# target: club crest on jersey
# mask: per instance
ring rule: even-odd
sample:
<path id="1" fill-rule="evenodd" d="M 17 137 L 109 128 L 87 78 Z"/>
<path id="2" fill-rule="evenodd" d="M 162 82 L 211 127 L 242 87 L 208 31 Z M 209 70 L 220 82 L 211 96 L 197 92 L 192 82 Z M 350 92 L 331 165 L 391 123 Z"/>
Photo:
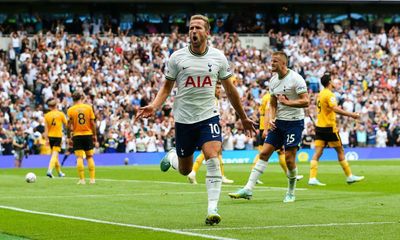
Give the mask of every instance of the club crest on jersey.
<path id="1" fill-rule="evenodd" d="M 201 77 L 201 76 L 194 77 L 190 76 L 189 75 L 185 83 L 185 87 L 201 87 L 212 86 L 212 82 L 210 76 Z"/>
<path id="2" fill-rule="evenodd" d="M 212 69 L 211 68 L 212 66 L 213 65 L 208 63 L 209 72 L 212 72 Z"/>

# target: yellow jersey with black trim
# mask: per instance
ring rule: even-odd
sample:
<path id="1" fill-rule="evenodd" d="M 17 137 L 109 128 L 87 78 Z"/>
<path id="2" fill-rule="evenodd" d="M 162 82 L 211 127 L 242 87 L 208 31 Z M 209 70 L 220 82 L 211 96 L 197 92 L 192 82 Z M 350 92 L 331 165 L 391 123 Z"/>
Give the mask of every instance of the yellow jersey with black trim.
<path id="1" fill-rule="evenodd" d="M 88 104 L 79 103 L 74 105 L 68 109 L 67 113 L 69 120 L 72 124 L 72 129 L 71 129 L 73 136 L 92 135 L 93 135 L 93 133 L 91 125 L 91 120 L 94 120 L 95 118 L 94 112 L 92 106 Z"/>
<path id="2" fill-rule="evenodd" d="M 61 138 L 63 135 L 62 131 L 63 129 L 63 125 L 65 126 L 67 125 L 67 121 L 66 117 L 64 113 L 58 110 L 51 110 L 51 111 L 45 114 L 44 117 L 46 126 L 48 130 L 48 137 L 54 137 Z"/>
<path id="3" fill-rule="evenodd" d="M 260 107 L 259 108 L 260 119 L 259 128 L 260 130 L 264 130 L 265 128 L 265 113 L 268 111 L 270 102 L 271 95 L 268 93 L 267 93 L 263 96 Z"/>
<path id="4" fill-rule="evenodd" d="M 317 119 L 316 126 L 319 127 L 332 127 L 333 131 L 333 132 L 337 132 L 336 119 L 336 114 L 333 110 L 333 106 L 337 106 L 337 102 L 335 94 L 330 90 L 326 88 L 321 91 L 317 100 Z"/>

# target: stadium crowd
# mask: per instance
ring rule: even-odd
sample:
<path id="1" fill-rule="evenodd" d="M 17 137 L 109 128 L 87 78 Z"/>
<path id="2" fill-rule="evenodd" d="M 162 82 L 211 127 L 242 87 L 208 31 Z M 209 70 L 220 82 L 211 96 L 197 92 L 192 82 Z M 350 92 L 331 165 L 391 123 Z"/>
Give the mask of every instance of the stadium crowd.
<path id="1" fill-rule="evenodd" d="M 7 155 L 12 154 L 14 140 L 19 128 L 24 135 L 30 154 L 45 154 L 51 152 L 43 136 L 44 128 L 43 114 L 48 110 L 46 102 L 53 97 L 59 100 L 58 108 L 65 112 L 72 103 L 71 94 L 79 89 L 87 95 L 86 102 L 93 104 L 97 121 L 99 145 L 95 147 L 97 152 L 147 152 L 166 151 L 174 146 L 174 130 L 172 108 L 174 97 L 170 97 L 154 119 L 135 121 L 135 115 L 139 107 L 146 105 L 153 99 L 164 80 L 165 65 L 172 52 L 187 45 L 189 36 L 172 31 L 171 35 L 155 34 L 139 36 L 129 36 L 122 32 L 105 32 L 100 36 L 95 27 L 84 28 L 81 35 L 70 35 L 60 27 L 53 32 L 35 34 L 29 40 L 25 32 L 12 32 L 9 49 L 0 53 L 0 154 Z M 340 136 L 345 147 L 357 147 L 374 146 L 379 147 L 400 146 L 400 36 L 398 27 L 393 27 L 387 31 L 383 30 L 377 35 L 365 29 L 345 29 L 341 32 L 303 29 L 294 35 L 271 30 L 266 34 L 270 41 L 270 47 L 265 49 L 243 48 L 237 34 L 221 33 L 210 36 L 209 43 L 225 52 L 235 74 L 235 82 L 247 114 L 258 121 L 258 110 L 262 96 L 268 91 L 268 85 L 271 74 L 270 67 L 271 53 L 276 50 L 284 50 L 290 58 L 289 67 L 302 75 L 308 84 L 312 103 L 308 109 L 302 147 L 312 148 L 316 115 L 315 99 L 321 87 L 318 79 L 326 72 L 330 72 L 336 84 L 336 92 L 339 104 L 347 111 L 361 112 L 361 121 L 355 122 L 340 116 Z M 223 133 L 223 146 L 224 150 L 243 149 L 253 149 L 257 139 L 245 136 L 226 97 L 223 93 L 220 102 Z M 64 140 L 63 149 L 68 149 Z"/>

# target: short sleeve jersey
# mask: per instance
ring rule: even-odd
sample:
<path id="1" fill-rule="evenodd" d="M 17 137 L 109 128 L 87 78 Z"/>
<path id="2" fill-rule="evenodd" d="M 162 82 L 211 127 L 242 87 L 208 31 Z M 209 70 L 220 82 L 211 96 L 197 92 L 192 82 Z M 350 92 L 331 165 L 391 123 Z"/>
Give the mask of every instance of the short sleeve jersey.
<path id="1" fill-rule="evenodd" d="M 66 126 L 67 124 L 67 120 L 64 113 L 60 111 L 56 110 L 53 110 L 45 114 L 44 119 L 45 117 L 45 123 L 47 127 L 48 131 L 48 137 L 54 137 L 61 138 L 62 136 L 62 125 Z"/>
<path id="2" fill-rule="evenodd" d="M 334 132 L 338 131 L 336 124 L 336 115 L 332 108 L 337 105 L 337 103 L 335 95 L 332 91 L 326 88 L 319 93 L 319 94 L 317 102 L 317 124 L 316 122 L 317 127 L 332 127 Z"/>
<path id="3" fill-rule="evenodd" d="M 73 127 L 72 131 L 74 136 L 93 135 L 93 132 L 91 126 L 91 120 L 95 120 L 95 116 L 93 110 L 93 109 L 90 105 L 81 103 L 80 104 L 76 104 L 69 108 L 67 112 L 68 117 L 71 122 Z"/>
<path id="4" fill-rule="evenodd" d="M 177 89 L 177 94 L 174 101 L 173 109 L 175 121 L 179 123 L 190 124 L 202 121 L 219 115 L 219 110 L 215 103 L 215 90 L 217 79 L 226 80 L 232 76 L 228 61 L 224 55 L 220 50 L 210 47 L 207 48 L 204 54 L 199 55 L 190 50 L 190 45 L 173 53 L 170 58 L 167 66 L 166 75 L 166 79 L 172 81 L 176 81 Z"/>
<path id="5" fill-rule="evenodd" d="M 278 74 L 276 74 L 271 78 L 270 85 L 270 92 L 271 96 L 286 95 L 289 100 L 294 100 L 299 99 L 299 95 L 307 92 L 307 88 L 306 83 L 302 76 L 292 70 L 288 69 L 289 72 L 287 74 L 283 79 L 279 79 Z M 303 108 L 298 108 L 294 107 L 286 106 L 278 102 L 277 105 L 277 111 L 276 118 L 280 120 L 290 121 L 303 120 L 305 115 Z"/>

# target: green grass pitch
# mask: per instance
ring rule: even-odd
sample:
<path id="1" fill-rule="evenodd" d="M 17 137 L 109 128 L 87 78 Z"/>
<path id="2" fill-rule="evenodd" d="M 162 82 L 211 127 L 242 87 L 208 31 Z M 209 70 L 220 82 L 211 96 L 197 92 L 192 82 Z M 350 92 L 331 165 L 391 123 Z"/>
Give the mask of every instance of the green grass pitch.
<path id="1" fill-rule="evenodd" d="M 236 182 L 232 185 L 223 185 L 218 212 L 222 215 L 222 222 L 214 227 L 204 225 L 207 205 L 206 184 L 190 185 L 185 178 L 173 170 L 164 173 L 160 172 L 158 166 L 136 166 L 96 167 L 97 183 L 93 185 L 76 185 L 77 173 L 75 168 L 64 168 L 68 177 L 51 179 L 44 177 L 46 169 L 0 169 L 0 239 L 14 240 L 31 239 L 81 239 L 175 239 L 294 239 L 298 240 L 323 239 L 400 239 L 400 161 L 362 161 L 350 162 L 354 174 L 367 177 L 363 182 L 347 186 L 341 166 L 336 162 L 320 162 L 318 179 L 328 185 L 324 187 L 312 187 L 307 185 L 309 167 L 307 163 L 298 164 L 300 174 L 305 175 L 305 179 L 297 183 L 296 202 L 288 204 L 282 202 L 287 184 L 287 180 L 278 164 L 270 164 L 261 179 L 265 183 L 255 188 L 252 200 L 230 199 L 228 193 L 236 190 L 244 185 L 249 175 L 251 165 L 225 165 L 225 175 Z M 29 184 L 24 181 L 24 175 L 31 170 L 38 176 L 37 182 Z M 205 168 L 204 165 L 198 175 L 198 183 L 204 183 Z"/>

